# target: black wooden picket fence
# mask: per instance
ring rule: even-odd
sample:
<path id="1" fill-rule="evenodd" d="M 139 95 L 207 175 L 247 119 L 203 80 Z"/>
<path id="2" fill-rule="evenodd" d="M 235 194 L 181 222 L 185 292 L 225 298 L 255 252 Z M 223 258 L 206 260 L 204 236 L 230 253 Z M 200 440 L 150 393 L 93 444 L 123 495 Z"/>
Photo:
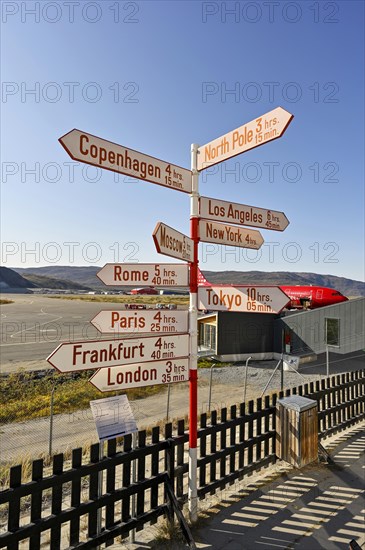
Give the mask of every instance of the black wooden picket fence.
<path id="1" fill-rule="evenodd" d="M 132 449 L 132 435 L 124 436 L 118 451 L 116 439 L 110 440 L 101 454 L 99 444 L 91 446 L 89 462 L 83 463 L 81 448 L 73 450 L 71 464 L 66 467 L 63 454 L 54 455 L 52 474 L 45 477 L 43 459 L 32 462 L 32 480 L 22 484 L 22 466 L 11 467 L 9 488 L 0 493 L 0 516 L 3 527 L 0 533 L 0 548 L 6 547 L 10 550 L 21 548 L 38 549 L 42 546 L 54 550 L 70 548 L 95 548 L 100 544 L 112 545 L 116 537 L 126 537 L 132 529 L 141 530 L 146 523 L 154 524 L 161 515 L 171 519 L 175 512 L 180 520 L 183 532 L 189 544 L 194 546 L 189 530 L 179 510 L 187 499 L 188 455 L 188 437 L 184 420 L 180 420 L 174 433 L 171 423 L 165 425 L 163 438 L 158 427 L 153 428 L 151 437 L 147 439 L 146 431 L 140 431 L 136 448 Z M 318 401 L 319 439 L 351 425 L 365 417 L 365 369 L 293 388 L 249 403 L 231 406 L 229 418 L 225 407 L 219 413 L 212 411 L 209 420 L 207 414 L 201 414 L 198 435 L 198 495 L 201 500 L 208 494 L 213 494 L 249 474 L 275 462 L 275 411 L 277 398 L 298 394 Z M 133 464 L 137 465 L 133 480 Z"/>

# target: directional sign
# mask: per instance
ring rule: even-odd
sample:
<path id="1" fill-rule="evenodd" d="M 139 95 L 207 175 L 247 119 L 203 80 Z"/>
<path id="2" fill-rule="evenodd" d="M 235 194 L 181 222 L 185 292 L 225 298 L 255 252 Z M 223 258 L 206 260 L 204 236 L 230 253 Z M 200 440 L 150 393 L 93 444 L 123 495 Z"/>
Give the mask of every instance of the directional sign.
<path id="1" fill-rule="evenodd" d="M 79 130 L 74 129 L 59 139 L 60 142 L 72 159 L 115 172 L 123 174 L 164 186 L 172 189 L 188 193 L 191 193 L 192 187 L 192 174 L 190 170 L 166 162 L 95 136 Z"/>
<path id="2" fill-rule="evenodd" d="M 244 287 L 216 286 L 208 287 L 198 287 L 198 308 L 205 310 L 230 311 L 257 313 L 279 313 L 287 304 L 290 301 L 287 295 L 278 287 L 273 287 L 250 286 Z"/>
<path id="3" fill-rule="evenodd" d="M 260 248 L 264 241 L 262 236 L 259 231 L 246 229 L 240 227 L 217 223 L 203 219 L 199 219 L 199 227 L 200 241 L 228 245 L 245 248 L 258 249 Z"/>
<path id="4" fill-rule="evenodd" d="M 229 202 L 205 197 L 200 197 L 200 216 L 207 219 L 247 226 L 250 226 L 273 230 L 282 231 L 288 226 L 289 222 L 287 218 L 283 212 L 279 212 L 272 210 Z"/>
<path id="5" fill-rule="evenodd" d="M 96 388 L 103 392 L 118 390 L 124 390 L 132 388 L 161 384 L 165 384 L 181 382 L 189 380 L 189 362 L 188 358 L 181 358 L 164 361 L 158 361 L 151 363 L 141 363 L 134 365 L 127 365 L 116 367 L 106 368 L 98 370 L 89 380 Z"/>
<path id="6" fill-rule="evenodd" d="M 188 330 L 188 311 L 150 310 L 130 311 L 122 310 L 100 311 L 90 322 L 102 333 L 113 333 L 117 334 L 130 333 L 146 333 L 150 332 L 155 333 L 186 333 Z"/>
<path id="7" fill-rule="evenodd" d="M 282 136 L 294 116 L 281 107 L 279 107 L 230 132 L 199 148 L 198 151 L 198 171 L 202 170 L 254 148 L 276 139 Z"/>
<path id="8" fill-rule="evenodd" d="M 188 264 L 106 264 L 97 274 L 98 278 L 106 285 L 119 286 L 129 286 L 138 285 L 139 287 L 146 286 L 181 287 L 189 286 Z"/>
<path id="9" fill-rule="evenodd" d="M 158 360 L 174 359 L 180 357 L 185 357 L 189 355 L 189 334 L 184 335 L 164 336 L 155 337 L 120 339 L 65 343 L 60 344 L 46 360 L 60 372 L 75 372 L 83 370 L 125 365 Z"/>
<path id="10" fill-rule="evenodd" d="M 157 252 L 176 258 L 188 261 L 193 263 L 193 242 L 190 238 L 161 222 L 158 222 L 153 233 L 153 237 Z"/>

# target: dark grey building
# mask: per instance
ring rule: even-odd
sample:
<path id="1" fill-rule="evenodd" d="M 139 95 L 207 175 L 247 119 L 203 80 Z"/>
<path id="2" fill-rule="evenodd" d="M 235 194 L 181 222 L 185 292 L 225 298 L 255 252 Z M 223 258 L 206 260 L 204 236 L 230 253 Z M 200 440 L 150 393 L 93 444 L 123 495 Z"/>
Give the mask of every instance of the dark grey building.
<path id="1" fill-rule="evenodd" d="M 199 343 L 199 355 L 211 355 L 222 361 L 237 361 L 247 359 L 250 355 L 253 359 L 261 360 L 278 358 L 282 352 L 302 357 L 309 356 L 314 356 L 325 351 L 327 345 L 335 352 L 345 354 L 365 348 L 365 298 L 359 298 L 345 302 L 313 310 L 297 312 L 287 312 L 283 315 L 252 313 L 226 312 L 216 312 L 203 315 L 198 319 Z"/>

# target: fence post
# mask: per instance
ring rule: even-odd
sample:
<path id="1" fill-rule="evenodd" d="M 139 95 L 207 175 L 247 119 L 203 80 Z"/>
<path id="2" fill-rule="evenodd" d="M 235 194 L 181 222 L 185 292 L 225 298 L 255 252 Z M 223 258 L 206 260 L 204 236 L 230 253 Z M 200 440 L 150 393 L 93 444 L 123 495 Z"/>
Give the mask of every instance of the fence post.
<path id="1" fill-rule="evenodd" d="M 245 373 L 244 388 L 244 392 L 243 401 L 245 404 L 246 396 L 247 382 L 248 366 L 249 362 L 252 358 L 251 356 L 247 358 L 245 368 Z"/>
<path id="2" fill-rule="evenodd" d="M 168 384 L 167 401 L 167 405 L 166 418 L 167 423 L 169 419 L 170 398 L 170 392 L 171 384 Z"/>
<path id="3" fill-rule="evenodd" d="M 50 409 L 50 421 L 49 440 L 49 455 L 51 458 L 52 454 L 52 450 L 53 434 L 53 418 L 54 400 L 55 384 L 54 384 L 51 392 Z"/>
<path id="4" fill-rule="evenodd" d="M 137 459 L 132 460 L 132 482 L 133 484 L 137 482 Z M 132 498 L 132 517 L 135 518 L 136 516 L 136 493 L 133 493 Z M 137 445 L 137 434 L 135 431 L 132 435 L 132 452 L 136 449 Z M 135 537 L 136 529 L 132 529 L 131 532 L 130 538 L 132 543 L 136 542 L 135 541 Z"/>
<path id="5" fill-rule="evenodd" d="M 214 363 L 213 363 L 210 368 L 210 379 L 209 390 L 208 407 L 209 413 L 211 410 L 211 403 L 212 385 L 212 380 L 213 368 L 214 368 L 216 364 Z"/>

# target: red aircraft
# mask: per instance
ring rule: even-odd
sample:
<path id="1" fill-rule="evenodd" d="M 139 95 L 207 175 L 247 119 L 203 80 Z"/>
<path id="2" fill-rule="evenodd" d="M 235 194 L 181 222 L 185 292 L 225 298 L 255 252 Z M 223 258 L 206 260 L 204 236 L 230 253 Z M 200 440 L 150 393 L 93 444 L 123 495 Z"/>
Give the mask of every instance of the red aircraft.
<path id="1" fill-rule="evenodd" d="M 287 285 L 278 285 L 281 290 L 290 298 L 290 302 L 286 307 L 289 309 L 314 309 L 320 307 L 331 305 L 346 301 L 349 299 L 343 295 L 338 291 L 327 287 L 313 286 L 308 285 L 308 286 L 297 285 L 293 286 Z M 212 286 L 212 283 L 208 282 L 199 269 L 198 276 L 198 284 L 201 286 Z M 231 285 L 239 287 L 244 285 Z"/>

